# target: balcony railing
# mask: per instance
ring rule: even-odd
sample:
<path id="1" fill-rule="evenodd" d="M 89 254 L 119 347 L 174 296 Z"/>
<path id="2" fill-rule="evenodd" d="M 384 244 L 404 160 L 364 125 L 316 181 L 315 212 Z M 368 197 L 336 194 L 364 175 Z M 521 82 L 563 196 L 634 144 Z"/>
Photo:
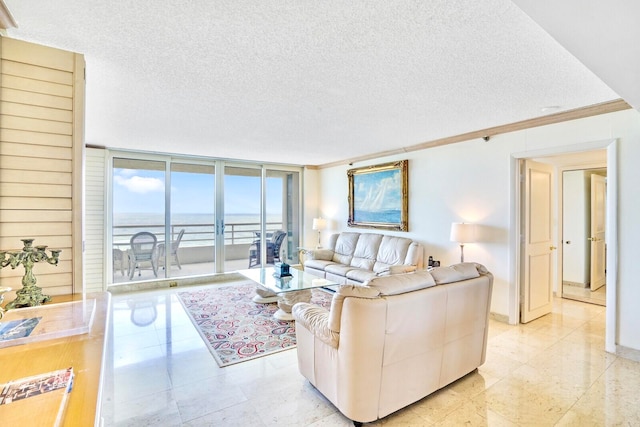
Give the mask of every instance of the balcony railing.
<path id="1" fill-rule="evenodd" d="M 171 240 L 175 240 L 181 229 L 185 228 L 185 232 L 180 245 L 185 247 L 194 246 L 213 246 L 215 239 L 215 224 L 173 224 L 170 226 Z M 251 244 L 255 241 L 260 232 L 260 223 L 225 223 L 224 238 L 225 245 Z M 113 241 L 115 246 L 124 246 L 128 245 L 131 237 L 138 232 L 143 231 L 147 231 L 155 234 L 159 241 L 165 241 L 165 226 L 161 224 L 150 224 L 146 225 L 138 224 L 133 225 L 118 225 L 113 227 Z M 274 231 L 282 229 L 282 222 L 269 222 L 265 224 L 268 236 Z"/>

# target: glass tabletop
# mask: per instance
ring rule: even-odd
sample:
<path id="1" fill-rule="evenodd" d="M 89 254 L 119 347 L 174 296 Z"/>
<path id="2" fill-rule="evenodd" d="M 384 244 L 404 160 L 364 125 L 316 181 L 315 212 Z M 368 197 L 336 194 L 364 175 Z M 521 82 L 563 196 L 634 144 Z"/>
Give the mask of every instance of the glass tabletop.
<path id="1" fill-rule="evenodd" d="M 280 293 L 297 291 L 328 286 L 337 285 L 337 283 L 297 269 L 292 267 L 290 269 L 291 276 L 276 277 L 274 274 L 275 270 L 272 266 L 267 268 L 258 268 L 243 270 L 238 270 L 239 273 L 252 280 L 260 284 L 266 288 L 276 293 Z"/>

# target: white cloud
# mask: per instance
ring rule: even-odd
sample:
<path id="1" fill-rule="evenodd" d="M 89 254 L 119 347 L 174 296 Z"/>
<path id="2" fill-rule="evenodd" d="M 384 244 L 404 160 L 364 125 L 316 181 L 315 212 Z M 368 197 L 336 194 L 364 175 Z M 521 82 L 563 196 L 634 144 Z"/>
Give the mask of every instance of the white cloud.
<path id="1" fill-rule="evenodd" d="M 134 169 L 119 169 L 118 172 L 120 175 L 125 176 L 133 176 L 137 174 L 138 172 L 138 170 Z"/>
<path id="2" fill-rule="evenodd" d="M 164 185 L 163 181 L 157 178 L 134 176 L 127 178 L 120 176 L 114 176 L 115 183 L 124 187 L 134 193 L 144 194 L 151 192 L 164 192 Z"/>

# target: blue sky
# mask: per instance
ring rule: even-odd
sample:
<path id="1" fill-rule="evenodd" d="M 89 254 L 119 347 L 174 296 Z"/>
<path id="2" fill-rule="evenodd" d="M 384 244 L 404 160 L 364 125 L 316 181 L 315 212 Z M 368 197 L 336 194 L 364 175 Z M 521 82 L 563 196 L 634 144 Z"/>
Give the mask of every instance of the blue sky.
<path id="1" fill-rule="evenodd" d="M 113 199 L 114 213 L 164 213 L 164 171 L 139 170 L 115 168 L 113 180 Z M 172 214 L 214 213 L 214 175 L 179 172 L 173 172 L 171 177 L 172 195 Z M 259 214 L 260 186 L 260 177 L 228 175 L 225 178 L 225 215 L 236 214 Z M 280 214 L 282 210 L 282 180 L 278 178 L 267 178 L 267 210 L 269 214 Z"/>

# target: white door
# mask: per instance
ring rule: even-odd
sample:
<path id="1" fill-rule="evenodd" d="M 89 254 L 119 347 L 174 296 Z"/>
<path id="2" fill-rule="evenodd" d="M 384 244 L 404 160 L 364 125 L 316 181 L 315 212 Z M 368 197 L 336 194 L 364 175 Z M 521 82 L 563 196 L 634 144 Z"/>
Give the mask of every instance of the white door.
<path id="1" fill-rule="evenodd" d="M 605 238 L 606 216 L 606 178 L 599 175 L 591 174 L 591 231 L 589 240 L 591 243 L 591 253 L 590 282 L 591 292 L 603 286 L 606 281 L 606 251 Z"/>
<path id="2" fill-rule="evenodd" d="M 553 301 L 552 287 L 553 267 L 553 252 L 556 248 L 553 243 L 553 217 L 552 208 L 553 186 L 553 167 L 526 159 L 524 163 L 523 196 L 523 207 L 522 254 L 521 299 L 520 322 L 526 323 L 551 312 Z"/>

